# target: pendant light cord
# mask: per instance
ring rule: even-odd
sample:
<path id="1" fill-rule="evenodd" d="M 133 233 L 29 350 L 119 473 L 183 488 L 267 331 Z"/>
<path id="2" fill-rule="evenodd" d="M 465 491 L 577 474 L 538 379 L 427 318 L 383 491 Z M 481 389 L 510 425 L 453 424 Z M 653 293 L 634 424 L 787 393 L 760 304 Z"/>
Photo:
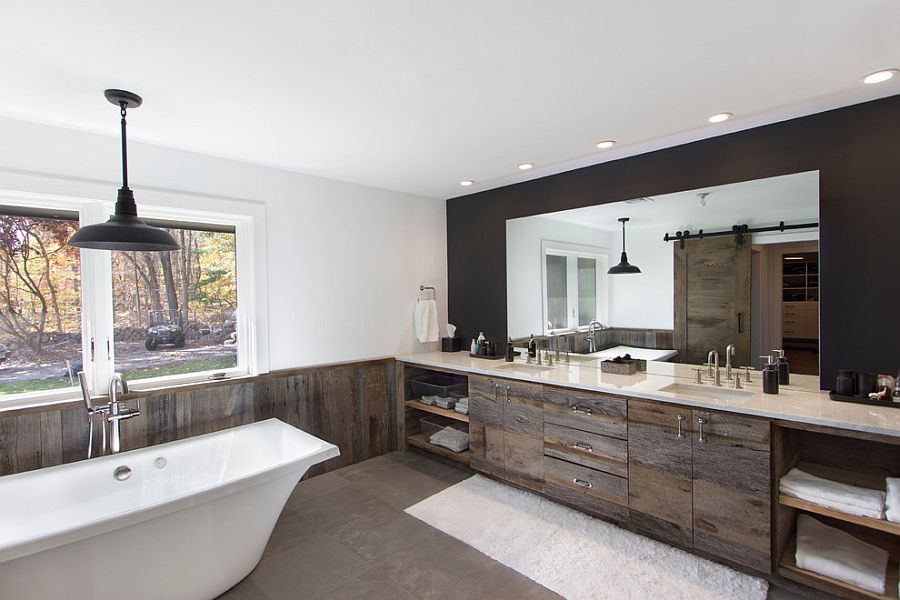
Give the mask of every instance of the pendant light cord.
<path id="1" fill-rule="evenodd" d="M 126 103 L 124 102 L 120 102 L 121 126 L 122 159 L 123 179 L 123 188 L 128 189 L 128 183 L 127 158 L 126 133 Z"/>
<path id="2" fill-rule="evenodd" d="M 622 247 L 622 251 L 624 254 L 625 250 L 625 222 L 622 222 L 622 230 L 623 228 L 622 235 L 623 240 Z"/>

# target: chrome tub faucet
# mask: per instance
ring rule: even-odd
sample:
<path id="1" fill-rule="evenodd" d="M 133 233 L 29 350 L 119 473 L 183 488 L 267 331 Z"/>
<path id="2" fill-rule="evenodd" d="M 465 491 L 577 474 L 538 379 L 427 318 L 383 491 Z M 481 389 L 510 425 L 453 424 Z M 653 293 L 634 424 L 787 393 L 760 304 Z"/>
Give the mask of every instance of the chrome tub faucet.
<path id="1" fill-rule="evenodd" d="M 101 445 L 100 454 L 117 453 L 121 451 L 121 421 L 140 415 L 140 399 L 137 400 L 137 408 L 132 409 L 120 404 L 118 397 L 119 390 L 124 394 L 129 394 L 127 382 L 121 373 L 114 373 L 110 380 L 108 402 L 100 405 L 95 405 L 91 396 L 86 375 L 82 370 L 78 375 L 84 403 L 88 415 L 89 425 L 89 433 L 87 453 L 87 459 L 92 457 L 94 422 L 94 415 L 101 415 Z"/>

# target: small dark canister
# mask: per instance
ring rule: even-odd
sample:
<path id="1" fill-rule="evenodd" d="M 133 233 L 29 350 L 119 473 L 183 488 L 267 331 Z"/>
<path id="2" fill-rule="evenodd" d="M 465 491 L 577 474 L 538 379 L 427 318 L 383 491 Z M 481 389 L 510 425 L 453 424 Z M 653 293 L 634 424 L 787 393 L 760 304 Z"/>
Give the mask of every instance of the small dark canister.
<path id="1" fill-rule="evenodd" d="M 855 372 L 856 380 L 856 392 L 859 397 L 868 397 L 869 393 L 875 392 L 876 376 L 874 373 Z"/>
<path id="2" fill-rule="evenodd" d="M 839 369 L 836 382 L 835 392 L 840 395 L 850 396 L 854 395 L 856 391 L 855 382 L 855 374 L 852 370 Z"/>

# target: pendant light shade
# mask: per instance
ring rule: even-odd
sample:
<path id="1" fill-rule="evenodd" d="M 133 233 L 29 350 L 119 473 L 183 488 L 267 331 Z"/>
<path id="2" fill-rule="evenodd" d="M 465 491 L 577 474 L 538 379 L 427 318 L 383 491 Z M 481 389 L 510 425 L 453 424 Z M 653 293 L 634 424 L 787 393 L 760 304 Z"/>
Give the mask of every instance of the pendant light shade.
<path id="1" fill-rule="evenodd" d="M 108 101 L 119 106 L 121 115 L 123 185 L 118 191 L 114 215 L 110 217 L 106 223 L 89 225 L 80 228 L 69 240 L 68 244 L 75 247 L 89 249 L 133 251 L 168 251 L 181 249 L 179 245 L 169 233 L 163 230 L 146 224 L 138 216 L 133 192 L 128 186 L 126 131 L 126 109 L 141 106 L 142 100 L 138 95 L 122 90 L 109 89 L 104 92 Z"/>
<path id="2" fill-rule="evenodd" d="M 611 275 L 616 274 L 634 274 L 641 273 L 641 270 L 636 266 L 629 263 L 625 249 L 625 224 L 630 218 L 620 218 L 618 219 L 622 224 L 622 237 L 623 237 L 621 258 L 620 259 L 620 263 L 608 269 L 607 273 Z"/>

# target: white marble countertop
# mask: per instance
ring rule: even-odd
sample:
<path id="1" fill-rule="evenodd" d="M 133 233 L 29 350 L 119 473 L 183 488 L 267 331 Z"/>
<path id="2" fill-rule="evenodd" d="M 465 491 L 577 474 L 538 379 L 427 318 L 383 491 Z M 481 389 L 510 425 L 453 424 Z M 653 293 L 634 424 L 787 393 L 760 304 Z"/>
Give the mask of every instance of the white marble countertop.
<path id="1" fill-rule="evenodd" d="M 754 372 L 752 382 L 744 385 L 744 393 L 734 392 L 722 374 L 723 387 L 718 388 L 707 382 L 700 386 L 695 383 L 694 365 L 659 362 L 648 362 L 647 372 L 640 372 L 630 376 L 602 373 L 594 361 L 555 364 L 550 368 L 538 369 L 517 359 L 515 363 L 506 363 L 503 359 L 491 360 L 470 357 L 467 351 L 454 353 L 432 352 L 398 356 L 401 362 L 428 367 L 589 390 L 763 417 L 896 437 L 900 437 L 900 409 L 832 401 L 826 391 L 819 391 L 819 377 L 792 374 L 790 386 L 781 386 L 779 395 L 763 394 L 760 373 Z M 679 390 L 665 389 L 673 384 L 679 384 Z"/>

